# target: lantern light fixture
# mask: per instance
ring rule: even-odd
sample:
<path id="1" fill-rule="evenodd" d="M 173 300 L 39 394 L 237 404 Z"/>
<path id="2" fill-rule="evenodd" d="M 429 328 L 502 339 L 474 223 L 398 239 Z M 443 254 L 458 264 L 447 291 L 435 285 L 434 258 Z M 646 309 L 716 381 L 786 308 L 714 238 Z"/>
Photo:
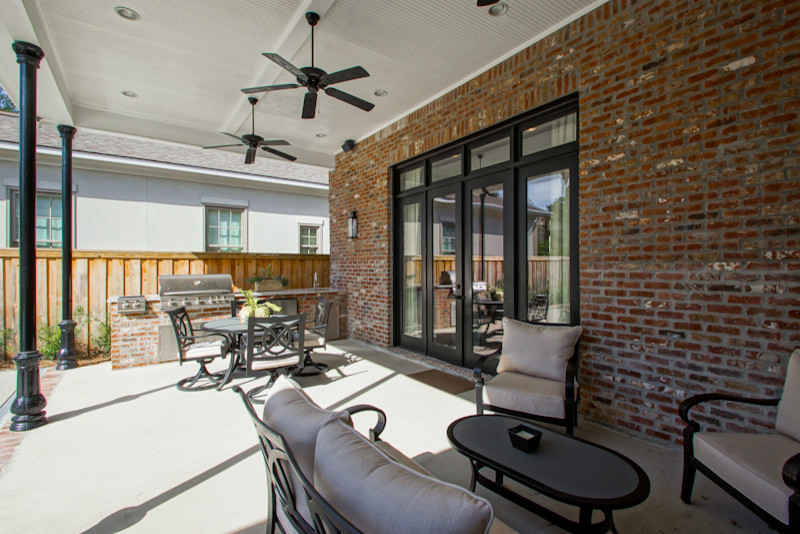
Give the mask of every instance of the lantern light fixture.
<path id="1" fill-rule="evenodd" d="M 358 225 L 357 212 L 354 210 L 350 212 L 347 218 L 347 238 L 358 238 Z"/>

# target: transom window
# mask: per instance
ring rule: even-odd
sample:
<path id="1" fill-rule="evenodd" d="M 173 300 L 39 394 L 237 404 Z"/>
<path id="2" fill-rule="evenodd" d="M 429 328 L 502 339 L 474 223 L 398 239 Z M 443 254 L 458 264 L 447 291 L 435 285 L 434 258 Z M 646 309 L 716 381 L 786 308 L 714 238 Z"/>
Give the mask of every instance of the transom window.
<path id="1" fill-rule="evenodd" d="M 239 252 L 243 251 L 243 229 L 242 225 L 243 217 L 243 210 L 236 208 L 228 208 L 207 206 L 206 211 L 206 218 L 207 224 L 206 235 L 207 250 L 214 252 Z"/>
<path id="2" fill-rule="evenodd" d="M 319 226 L 314 226 L 300 225 L 300 254 L 319 254 Z"/>
<path id="3" fill-rule="evenodd" d="M 37 193 L 36 200 L 36 247 L 43 248 L 61 248 L 62 236 L 62 198 L 60 193 Z M 20 226 L 20 209 L 19 205 L 20 199 L 19 191 L 12 191 L 11 234 L 11 246 L 19 246 Z"/>

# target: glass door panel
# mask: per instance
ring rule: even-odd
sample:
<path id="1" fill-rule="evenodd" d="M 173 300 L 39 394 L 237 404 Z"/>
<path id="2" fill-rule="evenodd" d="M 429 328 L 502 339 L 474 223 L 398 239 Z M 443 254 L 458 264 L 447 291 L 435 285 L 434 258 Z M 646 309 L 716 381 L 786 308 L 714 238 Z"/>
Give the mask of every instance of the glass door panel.
<path id="1" fill-rule="evenodd" d="M 527 252 L 526 281 L 526 321 L 534 322 L 570 323 L 570 168 L 562 168 L 547 172 L 534 172 L 525 176 L 526 192 L 526 246 Z"/>
<path id="2" fill-rule="evenodd" d="M 471 346 L 473 355 L 478 357 L 496 352 L 500 349 L 502 341 L 502 319 L 504 312 L 504 189 L 502 183 L 494 183 L 470 188 L 471 211 L 470 215 L 471 223 L 471 277 L 469 281 L 471 289 Z"/>
<path id="3" fill-rule="evenodd" d="M 423 284 L 422 255 L 422 203 L 419 201 L 402 204 L 401 235 L 401 251 L 402 263 L 400 267 L 401 271 L 401 301 L 400 306 L 401 336 L 415 340 L 421 345 L 423 334 L 423 305 L 424 301 L 422 292 Z"/>
<path id="4" fill-rule="evenodd" d="M 462 312 L 463 292 L 461 276 L 461 245 L 460 202 L 455 188 L 449 187 L 438 190 L 429 196 L 429 240 L 431 251 L 431 281 L 428 301 L 430 306 L 429 321 L 431 336 L 429 348 L 429 354 L 461 366 L 460 341 L 460 323 Z"/>

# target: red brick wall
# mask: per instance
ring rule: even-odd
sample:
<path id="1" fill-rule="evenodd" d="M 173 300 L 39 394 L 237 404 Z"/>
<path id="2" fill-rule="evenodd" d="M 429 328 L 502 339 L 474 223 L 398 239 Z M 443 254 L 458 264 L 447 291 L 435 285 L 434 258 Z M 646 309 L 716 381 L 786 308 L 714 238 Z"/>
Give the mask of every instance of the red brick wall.
<path id="1" fill-rule="evenodd" d="M 573 92 L 580 94 L 580 246 L 583 392 L 582 415 L 653 439 L 680 442 L 677 403 L 691 394 L 715 389 L 769 397 L 780 392 L 789 353 L 800 346 L 800 124 L 798 117 L 800 89 L 800 5 L 795 1 L 613 0 L 364 141 L 348 154 L 339 154 L 331 180 L 332 284 L 349 292 L 349 336 L 384 346 L 391 343 L 391 190 L 389 166 Z M 731 409 L 730 428 L 770 425 L 768 413 Z M 359 239 L 345 239 L 345 216 L 350 209 L 359 211 Z"/>

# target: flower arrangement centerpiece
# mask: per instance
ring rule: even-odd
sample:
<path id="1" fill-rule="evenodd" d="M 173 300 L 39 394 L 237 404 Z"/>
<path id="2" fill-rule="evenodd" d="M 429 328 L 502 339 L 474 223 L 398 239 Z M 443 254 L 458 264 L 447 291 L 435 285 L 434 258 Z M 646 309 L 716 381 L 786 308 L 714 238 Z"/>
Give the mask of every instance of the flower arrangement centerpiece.
<path id="1" fill-rule="evenodd" d="M 271 302 L 265 302 L 259 305 L 253 295 L 253 290 L 248 290 L 244 292 L 246 302 L 237 315 L 243 323 L 247 321 L 250 316 L 261 317 L 269 317 L 272 312 L 277 312 L 281 311 L 281 307 Z"/>

